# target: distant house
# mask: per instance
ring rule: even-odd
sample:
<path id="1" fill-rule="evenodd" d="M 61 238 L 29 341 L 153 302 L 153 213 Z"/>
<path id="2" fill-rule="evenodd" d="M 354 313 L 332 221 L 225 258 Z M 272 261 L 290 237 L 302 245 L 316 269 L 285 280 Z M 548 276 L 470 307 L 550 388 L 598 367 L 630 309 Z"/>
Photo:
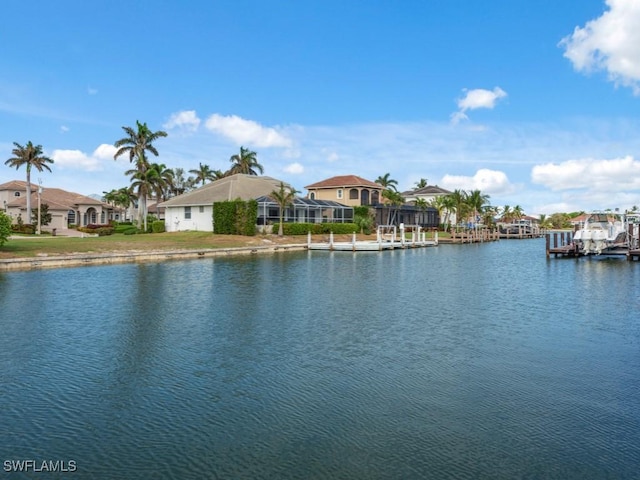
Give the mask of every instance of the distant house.
<path id="1" fill-rule="evenodd" d="M 342 176 L 336 176 L 304 187 L 308 192 L 307 197 L 312 200 L 325 200 L 338 202 L 344 205 L 350 206 L 373 205 L 380 203 L 381 195 L 384 189 L 381 185 L 355 175 L 346 175 Z"/>
<path id="2" fill-rule="evenodd" d="M 433 200 L 438 197 L 445 196 L 453 193 L 436 185 L 428 185 L 428 186 L 408 191 L 402 192 L 401 196 L 402 195 L 406 202 L 414 202 L 419 199 L 422 199 L 429 203 Z"/>
<path id="3" fill-rule="evenodd" d="M 67 229 L 70 225 L 83 226 L 90 224 L 107 224 L 114 215 L 114 208 L 110 205 L 90 197 L 56 188 L 44 187 L 40 196 L 40 203 L 48 205 L 48 211 L 52 216 L 52 221 L 45 228 Z M 15 180 L 0 185 L 0 203 L 7 214 L 11 216 L 13 223 L 17 223 L 19 216 L 25 224 L 31 223 L 31 215 L 27 212 L 26 203 L 26 182 Z M 36 211 L 38 203 L 38 185 L 32 183 L 31 208 Z"/>

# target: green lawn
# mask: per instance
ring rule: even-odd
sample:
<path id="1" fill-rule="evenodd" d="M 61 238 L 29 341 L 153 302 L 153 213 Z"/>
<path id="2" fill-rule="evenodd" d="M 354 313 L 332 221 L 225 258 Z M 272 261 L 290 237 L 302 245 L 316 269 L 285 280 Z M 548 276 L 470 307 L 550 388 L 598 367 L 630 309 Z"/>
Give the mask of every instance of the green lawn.
<path id="1" fill-rule="evenodd" d="M 110 236 L 82 238 L 55 236 L 25 236 L 8 240 L 0 249 L 0 259 L 12 258 L 33 257 L 40 254 L 55 255 L 65 255 L 77 253 L 100 253 L 124 251 L 146 251 L 159 250 L 227 248 L 258 245 L 270 241 L 280 241 L 270 236 L 268 238 L 260 236 L 250 237 L 227 235 L 216 235 L 209 232 L 177 232 L 173 233 L 163 233 L 130 235 L 116 234 Z M 289 237 L 289 243 L 298 243 L 306 240 Z"/>

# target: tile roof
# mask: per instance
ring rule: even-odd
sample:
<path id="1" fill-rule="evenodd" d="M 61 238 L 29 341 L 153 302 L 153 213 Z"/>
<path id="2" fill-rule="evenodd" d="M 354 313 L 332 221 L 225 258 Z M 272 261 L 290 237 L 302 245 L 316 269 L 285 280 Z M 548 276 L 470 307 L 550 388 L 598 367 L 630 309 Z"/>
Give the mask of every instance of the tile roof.
<path id="1" fill-rule="evenodd" d="M 446 195 L 453 193 L 436 185 L 428 185 L 428 186 L 421 188 L 416 189 L 402 192 L 403 195 Z"/>
<path id="2" fill-rule="evenodd" d="M 353 187 L 365 187 L 374 188 L 382 190 L 383 188 L 381 185 L 358 176 L 354 175 L 346 175 L 342 176 L 335 176 L 313 184 L 304 187 L 305 189 L 328 188 Z"/>
<path id="3" fill-rule="evenodd" d="M 56 188 L 43 188 L 41 196 L 41 203 L 46 203 L 51 210 L 68 210 L 77 208 L 80 205 L 87 206 L 100 206 L 108 208 L 114 208 L 105 203 L 90 197 Z M 7 204 L 8 207 L 21 207 L 26 206 L 26 196 L 22 196 Z M 37 186 L 34 187 L 31 197 L 32 208 L 37 200 Z"/>
<path id="4" fill-rule="evenodd" d="M 269 194 L 275 190 L 279 189 L 281 181 L 271 177 L 242 174 L 236 174 L 216 180 L 190 192 L 177 196 L 159 204 L 160 208 L 165 207 L 188 206 L 210 205 L 216 202 L 233 200 L 237 199 L 246 200 L 255 199 L 261 196 Z M 290 187 L 287 183 L 283 182 L 286 187 Z"/>
<path id="5" fill-rule="evenodd" d="M 26 190 L 27 181 L 13 180 L 10 181 L 2 184 L 0 184 L 0 191 L 7 190 Z M 33 188 L 33 183 L 32 185 L 32 190 Z"/>

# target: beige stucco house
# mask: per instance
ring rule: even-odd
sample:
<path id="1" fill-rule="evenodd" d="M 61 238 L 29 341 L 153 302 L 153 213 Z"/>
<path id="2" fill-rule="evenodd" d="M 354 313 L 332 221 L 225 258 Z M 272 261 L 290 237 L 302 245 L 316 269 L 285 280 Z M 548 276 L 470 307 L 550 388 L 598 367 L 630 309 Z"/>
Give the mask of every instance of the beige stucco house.
<path id="1" fill-rule="evenodd" d="M 52 222 L 44 228 L 49 229 L 68 229 L 69 225 L 84 226 L 90 224 L 107 224 L 111 218 L 114 210 L 112 206 L 90 197 L 56 188 L 44 187 L 40 196 L 40 203 L 48 205 L 49 212 L 52 216 Z M 17 223 L 19 215 L 25 224 L 30 223 L 31 216 L 27 213 L 26 202 L 26 181 L 13 180 L 0 185 L 0 206 L 12 219 L 13 223 Z M 31 208 L 35 210 L 38 205 L 38 185 L 32 184 Z"/>
<path id="2" fill-rule="evenodd" d="M 375 205 L 381 202 L 381 194 L 384 189 L 381 185 L 355 175 L 345 175 L 343 176 L 337 176 L 306 186 L 307 194 L 308 198 L 312 200 L 321 200 L 334 201 L 349 206 Z"/>

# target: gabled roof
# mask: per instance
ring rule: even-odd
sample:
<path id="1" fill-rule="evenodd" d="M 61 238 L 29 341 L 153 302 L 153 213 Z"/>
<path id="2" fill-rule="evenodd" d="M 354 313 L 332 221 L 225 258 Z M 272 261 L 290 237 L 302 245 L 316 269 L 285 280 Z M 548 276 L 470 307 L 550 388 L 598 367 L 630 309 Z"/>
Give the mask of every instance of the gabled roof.
<path id="1" fill-rule="evenodd" d="M 212 182 L 190 192 L 177 196 L 159 204 L 159 208 L 166 207 L 211 205 L 216 202 L 229 201 L 237 199 L 246 200 L 255 199 L 279 189 L 281 181 L 271 177 L 242 174 L 235 174 Z M 290 187 L 286 182 L 282 182 L 286 187 Z"/>
<path id="2" fill-rule="evenodd" d="M 90 197 L 56 188 L 52 188 L 44 187 L 41 196 L 41 203 L 46 203 L 50 210 L 68 210 L 77 208 L 81 205 L 86 206 L 100 206 L 108 208 L 114 208 L 105 203 Z M 26 206 L 26 196 L 20 196 L 6 205 L 9 207 L 22 207 Z M 31 195 L 32 208 L 37 200 L 37 185 Z"/>
<path id="3" fill-rule="evenodd" d="M 428 185 L 424 187 L 408 191 L 402 192 L 402 195 L 406 196 L 419 195 L 447 195 L 453 193 L 436 185 Z"/>
<path id="4" fill-rule="evenodd" d="M 375 188 L 381 190 L 384 188 L 379 184 L 355 175 L 345 175 L 343 176 L 337 176 L 303 187 L 306 189 L 336 188 L 357 187 Z"/>

